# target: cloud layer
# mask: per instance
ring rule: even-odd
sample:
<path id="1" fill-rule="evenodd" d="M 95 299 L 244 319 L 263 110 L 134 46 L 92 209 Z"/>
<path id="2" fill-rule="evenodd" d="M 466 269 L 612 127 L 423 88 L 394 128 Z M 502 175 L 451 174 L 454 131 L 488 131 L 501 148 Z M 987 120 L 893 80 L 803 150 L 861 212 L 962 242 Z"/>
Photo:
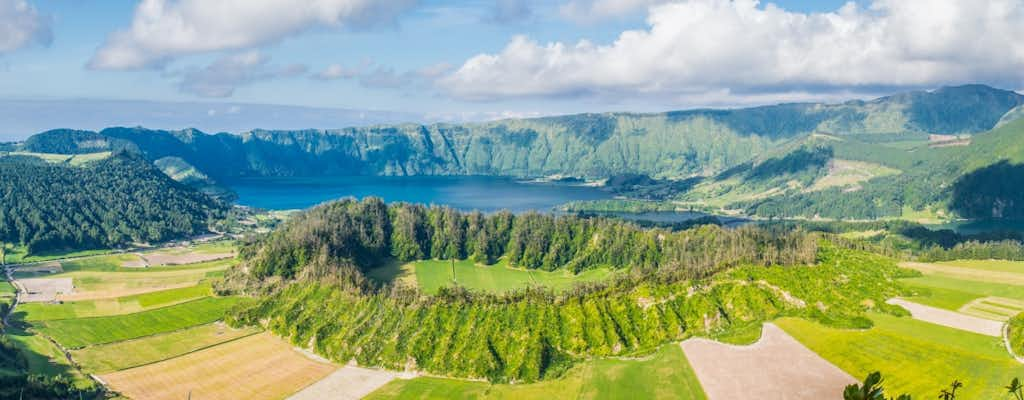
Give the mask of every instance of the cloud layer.
<path id="1" fill-rule="evenodd" d="M 97 69 L 137 69 L 157 66 L 182 55 L 214 51 L 247 49 L 275 42 L 285 37 L 318 27 L 340 27 L 361 28 L 392 20 L 400 13 L 415 4 L 416 0 L 325 0 L 303 1 L 277 0 L 142 0 L 135 10 L 130 28 L 113 32 L 94 55 L 88 65 Z"/>
<path id="2" fill-rule="evenodd" d="M 665 96 L 682 98 L 710 93 L 745 93 L 757 95 L 801 91 L 824 93 L 858 88 L 932 86 L 945 83 L 984 82 L 1010 87 L 1024 86 L 1024 0 L 994 0 L 981 2 L 952 0 L 876 0 L 862 7 L 852 2 L 833 12 L 808 14 L 792 12 L 752 0 L 693 0 L 651 6 L 647 20 L 648 29 L 624 31 L 613 43 L 602 45 L 583 40 L 573 45 L 560 42 L 541 44 L 525 36 L 514 37 L 500 53 L 473 56 L 451 74 L 439 80 L 438 86 L 453 97 L 472 100 L 491 100 L 520 97 L 605 96 Z M 645 1 L 596 0 L 586 3 L 596 7 L 601 3 L 628 5 Z"/>
<path id="3" fill-rule="evenodd" d="M 47 45 L 52 41 L 52 34 L 49 23 L 49 19 L 39 15 L 35 8 L 23 0 L 0 0 L 0 53 L 6 53 L 35 43 Z"/>
<path id="4" fill-rule="evenodd" d="M 304 65 L 296 64 L 285 66 L 275 66 L 270 64 L 270 57 L 262 54 L 256 50 L 242 53 L 223 57 L 202 68 L 188 68 L 183 71 L 175 72 L 170 75 L 181 76 L 178 86 L 181 91 L 203 97 L 230 97 L 237 87 L 261 81 L 304 75 L 307 69 Z"/>

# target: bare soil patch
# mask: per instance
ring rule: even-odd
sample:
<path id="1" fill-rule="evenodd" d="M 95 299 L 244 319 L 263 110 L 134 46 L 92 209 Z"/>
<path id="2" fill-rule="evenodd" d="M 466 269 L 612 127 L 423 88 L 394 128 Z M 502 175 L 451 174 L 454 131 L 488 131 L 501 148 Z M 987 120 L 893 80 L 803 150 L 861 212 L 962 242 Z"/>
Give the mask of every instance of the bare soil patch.
<path id="1" fill-rule="evenodd" d="M 292 400 L 358 400 L 378 389 L 397 377 L 397 373 L 386 371 L 369 369 L 352 366 L 345 366 L 287 399 Z"/>
<path id="2" fill-rule="evenodd" d="M 764 325 L 762 335 L 758 342 L 749 346 L 736 346 L 701 338 L 695 338 L 684 341 L 681 345 L 709 400 L 726 400 L 750 398 L 788 400 L 814 400 L 840 398 L 845 386 L 857 380 L 805 347 L 775 325 L 769 323 Z"/>
<path id="3" fill-rule="evenodd" d="M 267 400 L 284 398 L 322 379 L 337 369 L 334 365 L 315 361 L 301 354 L 285 342 L 267 333 L 263 333 L 230 342 L 179 357 L 139 367 L 99 376 L 103 381 L 116 391 L 134 399 L 177 400 L 188 398 L 199 399 L 238 399 Z"/>
<path id="4" fill-rule="evenodd" d="M 1000 337 L 1002 330 L 1002 322 L 977 317 L 915 303 L 901 299 L 895 298 L 887 301 L 887 303 L 900 306 L 908 310 L 914 318 L 922 321 L 980 334 L 995 337 Z"/>
<path id="5" fill-rule="evenodd" d="M 73 282 L 71 278 L 31 278 L 17 280 L 18 284 L 25 293 L 20 297 L 20 302 L 53 302 L 61 295 L 69 294 L 73 293 Z"/>

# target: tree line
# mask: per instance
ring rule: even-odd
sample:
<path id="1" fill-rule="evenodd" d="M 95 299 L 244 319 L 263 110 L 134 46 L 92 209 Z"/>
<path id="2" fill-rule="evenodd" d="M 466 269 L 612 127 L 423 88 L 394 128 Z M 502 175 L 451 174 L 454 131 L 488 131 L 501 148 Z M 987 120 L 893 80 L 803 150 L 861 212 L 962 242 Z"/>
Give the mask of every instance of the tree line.
<path id="1" fill-rule="evenodd" d="M 646 229 L 632 223 L 615 219 L 528 213 L 517 215 L 507 212 L 492 213 L 462 212 L 446 207 L 405 204 L 387 205 L 377 197 L 359 201 L 348 199 L 321 205 L 295 217 L 283 227 L 243 248 L 241 254 L 246 265 L 258 279 L 279 275 L 289 280 L 307 274 L 318 277 L 349 267 L 363 272 L 393 259 L 405 262 L 426 259 L 470 259 L 489 266 L 504 257 L 511 266 L 549 271 L 562 268 L 575 272 L 601 267 L 648 270 L 663 269 L 675 270 L 691 277 L 702 277 L 725 268 L 741 264 L 809 264 L 815 261 L 818 238 L 799 230 L 758 228 L 753 226 L 728 229 L 713 225 L 675 231 L 661 228 Z"/>
<path id="2" fill-rule="evenodd" d="M 34 157 L 16 156 L 0 157 L 0 237 L 0 241 L 24 245 L 30 254 L 58 250 L 114 247 L 137 242 L 159 242 L 205 232 L 211 221 L 222 215 L 228 207 L 174 181 L 138 156 L 123 153 L 81 166 L 51 164 Z"/>

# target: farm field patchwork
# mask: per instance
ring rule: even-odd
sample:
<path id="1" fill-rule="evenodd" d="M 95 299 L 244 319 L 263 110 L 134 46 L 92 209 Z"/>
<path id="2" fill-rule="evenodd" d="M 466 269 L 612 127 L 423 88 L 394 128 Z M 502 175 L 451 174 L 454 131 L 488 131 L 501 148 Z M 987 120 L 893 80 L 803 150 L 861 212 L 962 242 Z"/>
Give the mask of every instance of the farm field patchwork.
<path id="1" fill-rule="evenodd" d="M 126 369 L 169 359 L 260 332 L 253 328 L 231 328 L 222 323 L 213 323 L 145 337 L 101 345 L 91 346 L 71 351 L 72 357 L 83 369 L 92 373 L 103 373 Z"/>
<path id="2" fill-rule="evenodd" d="M 51 337 L 66 348 L 80 348 L 85 346 L 108 343 L 156 334 L 214 322 L 222 318 L 227 310 L 245 299 L 233 297 L 208 297 L 179 304 L 137 313 L 112 316 L 34 322 L 34 328 Z"/>
<path id="3" fill-rule="evenodd" d="M 65 302 L 57 304 L 49 303 L 30 303 L 19 306 L 16 311 L 15 316 L 26 321 L 40 321 L 105 316 L 134 313 L 157 307 L 167 306 L 212 295 L 212 290 L 209 283 L 204 283 L 199 285 L 153 292 L 116 298 Z"/>
<path id="4" fill-rule="evenodd" d="M 230 267 L 232 260 L 224 260 L 185 267 L 166 267 L 139 269 L 113 272 L 91 271 L 78 271 L 64 272 L 53 276 L 58 277 L 71 277 L 74 282 L 74 290 L 72 294 L 60 296 L 59 299 L 66 301 L 87 300 L 121 297 L 169 289 L 193 286 Z"/>
<path id="5" fill-rule="evenodd" d="M 52 376 L 62 374 L 70 375 L 77 387 L 82 388 L 93 385 L 92 381 L 72 366 L 58 347 L 44 337 L 31 333 L 15 327 L 5 327 L 5 333 L 26 357 L 29 372 L 39 374 Z"/>
<path id="6" fill-rule="evenodd" d="M 229 342 L 182 356 L 151 364 L 99 376 L 115 390 L 132 398 L 158 400 L 179 400 L 189 396 L 196 399 L 253 399 L 282 399 L 318 381 L 338 368 L 334 365 L 308 358 L 283 341 L 267 333 L 262 333 Z"/>
<path id="7" fill-rule="evenodd" d="M 321 380 L 303 389 L 294 395 L 290 396 L 287 400 L 321 400 L 325 399 L 336 400 L 358 400 L 396 378 L 397 373 L 388 371 L 369 369 L 351 366 L 344 366 Z"/>
<path id="8" fill-rule="evenodd" d="M 876 326 L 866 330 L 838 329 L 797 318 L 783 318 L 774 322 L 780 327 L 803 344 L 843 370 L 859 379 L 876 370 L 883 374 L 887 393 L 907 393 L 917 398 L 932 398 L 956 378 L 965 384 L 959 392 L 964 399 L 990 399 L 1003 398 L 1005 385 L 1013 378 L 1024 374 L 1024 365 L 1017 362 L 1007 353 L 1000 339 L 959 330 L 912 319 L 879 314 L 869 314 Z"/>
<path id="9" fill-rule="evenodd" d="M 510 268 L 503 261 L 491 266 L 480 265 L 468 260 L 461 260 L 453 262 L 449 260 L 427 260 L 410 263 L 401 268 L 405 271 L 413 271 L 418 285 L 425 293 L 435 293 L 441 288 L 456 284 L 471 289 L 499 293 L 539 285 L 558 290 L 565 290 L 579 282 L 598 281 L 606 278 L 612 274 L 611 270 L 605 268 L 588 270 L 575 275 L 563 270 L 553 272 Z"/>
<path id="10" fill-rule="evenodd" d="M 965 260 L 931 264 L 913 263 L 905 263 L 901 265 L 920 270 L 924 276 L 904 279 L 901 281 L 910 288 L 918 291 L 919 295 L 907 299 L 922 304 L 956 311 L 961 310 L 970 313 L 972 303 L 977 303 L 991 296 L 995 302 L 1006 304 L 1024 301 L 1024 284 L 1017 283 L 1017 277 L 1024 277 L 1024 273 L 1013 272 L 1021 262 L 989 260 Z M 1002 275 L 1009 275 L 1014 279 L 1000 280 Z"/>
<path id="11" fill-rule="evenodd" d="M 615 399 L 620 398 L 643 399 L 706 399 L 705 394 L 681 348 L 676 343 L 664 346 L 651 356 L 643 359 L 599 359 L 589 361 L 569 370 L 563 378 L 529 384 L 511 385 L 439 378 L 422 377 L 408 380 L 395 380 L 367 396 L 367 400 L 400 399 L 552 399 L 574 398 L 579 399 Z"/>

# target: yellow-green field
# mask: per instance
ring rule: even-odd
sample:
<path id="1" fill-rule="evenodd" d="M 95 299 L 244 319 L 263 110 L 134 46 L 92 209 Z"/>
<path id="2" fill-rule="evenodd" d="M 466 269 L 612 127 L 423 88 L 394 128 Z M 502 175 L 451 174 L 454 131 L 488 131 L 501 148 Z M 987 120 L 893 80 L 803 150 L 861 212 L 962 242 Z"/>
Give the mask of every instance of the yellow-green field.
<path id="1" fill-rule="evenodd" d="M 220 323 L 213 323 L 172 332 L 102 345 L 93 346 L 71 351 L 72 357 L 83 369 L 92 373 L 105 373 L 139 366 L 161 361 L 200 350 L 259 332 L 256 328 L 234 329 Z"/>
<path id="2" fill-rule="evenodd" d="M 664 346 L 649 358 L 636 360 L 600 359 L 586 362 L 570 370 L 562 378 L 530 384 L 512 385 L 437 378 L 417 378 L 409 380 L 394 380 L 365 398 L 374 400 L 391 399 L 575 399 L 678 399 L 697 400 L 706 398 L 700 385 L 680 347 L 676 343 Z"/>
<path id="3" fill-rule="evenodd" d="M 874 371 L 879 371 L 884 375 L 887 394 L 907 393 L 916 398 L 934 398 L 956 378 L 965 384 L 960 393 L 964 399 L 1004 399 L 1004 387 L 1013 377 L 1024 377 L 1024 364 L 1020 364 L 1009 355 L 1000 339 L 981 335 L 911 319 L 873 313 L 874 328 L 866 330 L 851 330 L 831 328 L 801 319 L 783 318 L 774 322 L 806 346 L 851 375 L 861 378 Z"/>
<path id="4" fill-rule="evenodd" d="M 380 268 L 369 273 L 370 278 L 389 281 L 396 280 L 417 284 L 425 293 L 436 293 L 440 288 L 457 285 L 470 289 L 497 293 L 534 286 L 543 286 L 558 290 L 568 289 L 577 283 L 598 281 L 608 278 L 613 272 L 606 268 L 588 270 L 575 275 L 565 270 L 547 271 L 512 268 L 503 260 L 494 265 L 489 266 L 475 263 L 469 260 L 424 260 L 401 265 L 393 265 Z"/>
<path id="5" fill-rule="evenodd" d="M 901 265 L 921 271 L 923 276 L 915 278 L 904 279 L 902 282 L 919 294 L 909 299 L 915 302 L 986 318 L 1004 320 L 1016 310 L 1024 312 L 1024 262 L 991 260 L 964 260 L 936 263 L 905 263 Z"/>
<path id="6" fill-rule="evenodd" d="M 18 306 L 15 316 L 26 321 L 40 321 L 81 318 L 118 315 L 139 312 L 154 308 L 172 305 L 212 295 L 212 290 L 209 283 L 204 283 L 199 285 L 152 292 L 116 298 L 67 302 L 57 304 L 47 303 L 26 303 Z"/>

